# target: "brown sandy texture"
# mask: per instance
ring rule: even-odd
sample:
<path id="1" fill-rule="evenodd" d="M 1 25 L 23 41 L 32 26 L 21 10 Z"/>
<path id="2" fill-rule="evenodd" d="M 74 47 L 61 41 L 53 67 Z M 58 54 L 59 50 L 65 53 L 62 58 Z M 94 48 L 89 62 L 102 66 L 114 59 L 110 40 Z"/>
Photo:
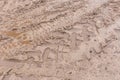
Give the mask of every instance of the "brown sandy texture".
<path id="1" fill-rule="evenodd" d="M 120 0 L 0 0 L 0 80 L 120 80 Z"/>

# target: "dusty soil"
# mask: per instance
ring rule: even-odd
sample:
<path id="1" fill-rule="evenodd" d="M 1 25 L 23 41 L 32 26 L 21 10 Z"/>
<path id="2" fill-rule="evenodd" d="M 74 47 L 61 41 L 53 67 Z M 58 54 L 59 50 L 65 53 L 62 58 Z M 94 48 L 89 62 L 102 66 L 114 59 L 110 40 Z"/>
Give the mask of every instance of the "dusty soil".
<path id="1" fill-rule="evenodd" d="M 120 78 L 120 0 L 0 0 L 0 80 L 119 80 Z"/>

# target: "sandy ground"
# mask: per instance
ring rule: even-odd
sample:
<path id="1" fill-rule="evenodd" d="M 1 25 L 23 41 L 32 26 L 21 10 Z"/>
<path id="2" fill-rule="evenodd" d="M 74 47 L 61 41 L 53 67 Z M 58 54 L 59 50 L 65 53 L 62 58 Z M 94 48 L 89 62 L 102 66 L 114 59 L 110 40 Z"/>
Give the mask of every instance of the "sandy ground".
<path id="1" fill-rule="evenodd" d="M 0 0 L 0 80 L 120 80 L 120 0 Z"/>

